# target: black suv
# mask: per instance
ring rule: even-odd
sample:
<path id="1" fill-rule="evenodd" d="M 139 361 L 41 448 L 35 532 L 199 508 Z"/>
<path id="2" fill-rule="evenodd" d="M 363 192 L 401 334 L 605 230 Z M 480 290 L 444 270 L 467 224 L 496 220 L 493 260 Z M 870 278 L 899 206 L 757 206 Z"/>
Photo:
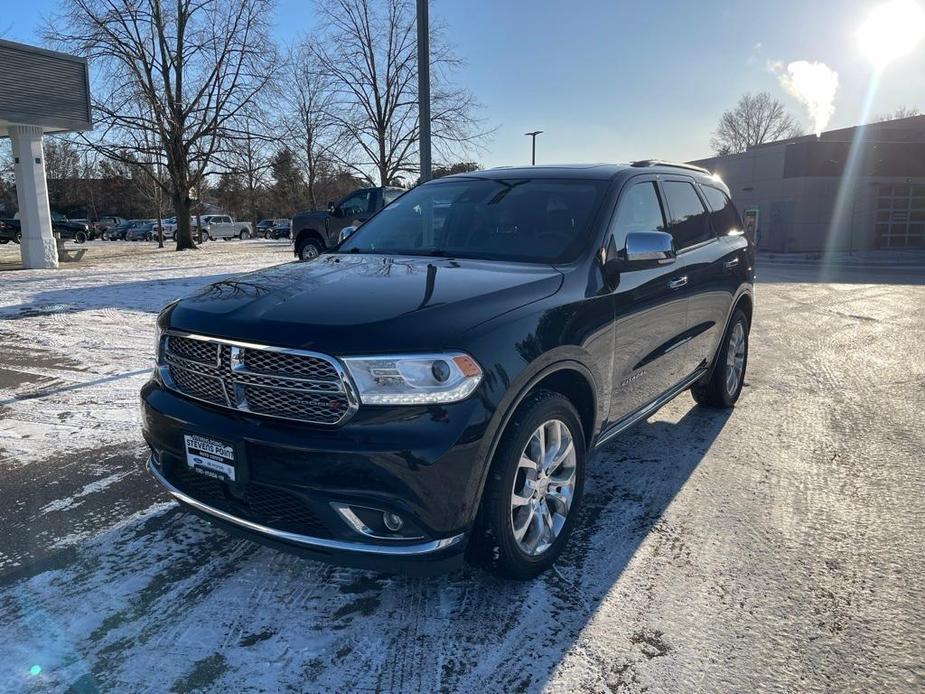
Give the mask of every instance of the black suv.
<path id="1" fill-rule="evenodd" d="M 528 578 L 549 567 L 563 549 L 581 505 L 586 462 L 593 451 L 689 388 L 703 406 L 732 407 L 743 388 L 752 311 L 754 251 L 723 182 L 700 168 L 646 161 L 628 165 L 565 166 L 498 169 L 443 178 L 416 187 L 379 213 L 335 249 L 311 263 L 291 263 L 219 282 L 165 308 L 158 318 L 157 369 L 142 391 L 144 435 L 152 450 L 148 469 L 184 505 L 233 532 L 317 558 L 381 569 L 442 569 L 468 557 L 510 577 Z"/>
<path id="2" fill-rule="evenodd" d="M 327 211 L 310 210 L 297 213 L 291 220 L 294 254 L 301 260 L 312 260 L 328 249 L 338 244 L 342 239 L 342 232 L 349 228 L 357 227 L 400 196 L 404 191 L 398 188 L 382 187 L 380 188 L 366 188 L 355 190 L 336 203 L 329 203 Z"/>

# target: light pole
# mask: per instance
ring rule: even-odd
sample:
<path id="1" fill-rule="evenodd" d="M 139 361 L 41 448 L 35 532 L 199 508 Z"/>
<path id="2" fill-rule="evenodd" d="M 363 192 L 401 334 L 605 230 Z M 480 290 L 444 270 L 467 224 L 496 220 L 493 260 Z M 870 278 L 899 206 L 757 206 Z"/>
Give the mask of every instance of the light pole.
<path id="1" fill-rule="evenodd" d="M 419 141 L 420 179 L 422 183 L 430 180 L 432 172 L 431 153 L 430 89 L 429 66 L 429 35 L 428 0 L 417 0 L 417 57 L 418 79 L 419 123 Z M 388 185 L 384 180 L 382 185 Z"/>
<path id="2" fill-rule="evenodd" d="M 540 130 L 530 132 L 526 133 L 525 132 L 525 136 L 530 136 L 532 139 L 532 150 L 531 165 L 535 165 L 536 140 L 536 136 L 544 132 Z"/>

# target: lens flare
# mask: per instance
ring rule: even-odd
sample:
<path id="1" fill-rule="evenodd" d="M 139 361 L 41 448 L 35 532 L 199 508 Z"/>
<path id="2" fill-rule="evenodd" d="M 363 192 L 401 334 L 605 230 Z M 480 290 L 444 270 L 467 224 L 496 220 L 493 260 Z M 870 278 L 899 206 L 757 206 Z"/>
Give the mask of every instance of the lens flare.
<path id="1" fill-rule="evenodd" d="M 872 10 L 858 32 L 858 39 L 861 49 L 877 68 L 882 68 L 894 60 L 912 52 L 925 36 L 925 8 L 916 0 L 890 0 Z"/>

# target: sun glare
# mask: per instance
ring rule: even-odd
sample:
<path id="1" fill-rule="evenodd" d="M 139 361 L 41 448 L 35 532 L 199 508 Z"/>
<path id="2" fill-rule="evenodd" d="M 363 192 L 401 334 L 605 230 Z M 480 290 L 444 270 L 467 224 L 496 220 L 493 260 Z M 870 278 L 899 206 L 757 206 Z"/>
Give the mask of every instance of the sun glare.
<path id="1" fill-rule="evenodd" d="M 862 50 L 877 68 L 881 68 L 892 61 L 912 52 L 925 36 L 925 8 L 916 0 L 891 0 L 874 8 L 870 13 L 858 32 L 858 39 Z"/>

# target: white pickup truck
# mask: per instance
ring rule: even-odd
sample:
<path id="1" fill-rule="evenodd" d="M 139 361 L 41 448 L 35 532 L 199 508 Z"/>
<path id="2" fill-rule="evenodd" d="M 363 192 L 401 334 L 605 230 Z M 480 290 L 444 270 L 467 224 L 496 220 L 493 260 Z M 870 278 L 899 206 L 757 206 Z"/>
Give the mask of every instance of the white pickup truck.
<path id="1" fill-rule="evenodd" d="M 232 217 L 225 215 L 201 215 L 202 235 L 204 240 L 208 239 L 212 240 L 221 238 L 227 240 L 231 238 L 246 239 L 254 236 L 251 224 L 247 222 L 237 222 Z M 196 229 L 196 218 L 194 217 L 192 221 L 192 228 Z"/>

